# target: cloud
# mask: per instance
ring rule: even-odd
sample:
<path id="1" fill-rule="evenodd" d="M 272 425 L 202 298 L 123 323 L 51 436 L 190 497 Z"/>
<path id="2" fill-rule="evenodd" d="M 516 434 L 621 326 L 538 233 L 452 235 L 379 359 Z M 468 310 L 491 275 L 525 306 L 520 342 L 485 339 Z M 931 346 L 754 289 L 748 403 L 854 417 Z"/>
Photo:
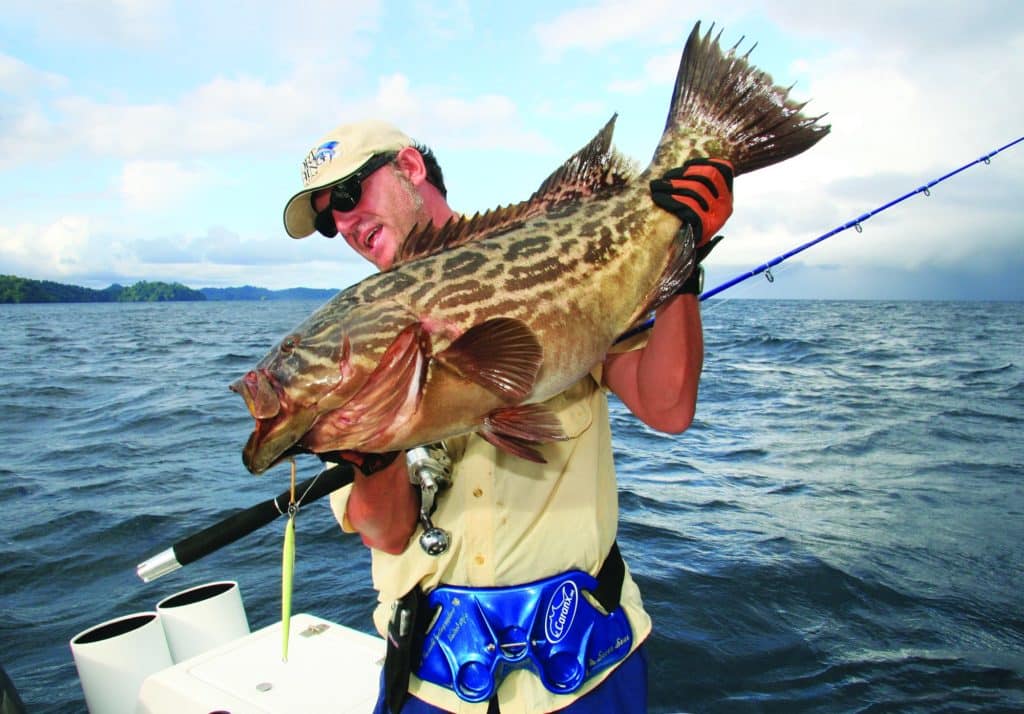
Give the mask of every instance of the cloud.
<path id="1" fill-rule="evenodd" d="M 202 172 L 186 167 L 179 162 L 154 160 L 128 161 L 123 167 L 118 185 L 125 204 L 133 210 L 155 213 L 174 211 L 178 205 L 203 186 L 205 179 Z"/>
<path id="2" fill-rule="evenodd" d="M 610 45 L 639 38 L 650 43 L 677 42 L 681 31 L 689 31 L 690 20 L 685 20 L 680 12 L 680 4 L 671 0 L 607 0 L 596 4 L 568 10 L 547 21 L 536 24 L 532 31 L 543 52 L 552 59 L 569 50 L 578 49 L 590 52 L 600 51 Z M 686 17 L 699 18 L 709 3 L 691 2 L 686 4 Z"/>
<path id="3" fill-rule="evenodd" d="M 0 93 L 18 96 L 30 96 L 41 91 L 48 92 L 58 90 L 67 86 L 68 80 L 62 75 L 32 67 L 16 57 L 0 52 Z"/>
<path id="4" fill-rule="evenodd" d="M 370 48 L 365 36 L 372 33 L 380 15 L 377 3 L 367 0 L 346 8 L 344 22 L 331 23 L 329 32 L 310 20 L 338 15 L 337 4 L 326 0 L 306 1 L 299 7 L 255 0 L 242 12 L 217 4 L 197 4 L 182 12 L 172 1 L 126 0 L 81 0 L 53 5 L 15 1 L 5 19 L 44 46 L 59 46 L 59 59 L 23 59 L 0 54 L 0 92 L 13 94 L 0 116 L 0 165 L 6 168 L 47 155 L 58 143 L 62 151 L 83 152 L 89 156 L 128 159 L 177 159 L 283 146 L 306 127 L 320 122 L 339 102 L 324 88 L 343 86 L 363 74 L 359 60 Z M 74 80 L 44 69 L 41 64 L 76 63 Z M 106 62 L 129 51 L 136 62 L 111 71 Z M 275 70 L 255 77 L 247 68 L 267 63 Z M 193 87 L 187 83 L 194 76 L 200 80 Z M 168 70 L 181 65 L 180 73 Z"/>
<path id="5" fill-rule="evenodd" d="M 425 0 L 417 0 L 411 4 L 419 26 L 435 37 L 442 39 L 454 39 L 473 32 L 472 10 L 468 0 L 456 0 L 445 3 L 429 2 Z"/>
<path id="6" fill-rule="evenodd" d="M 380 78 L 375 94 L 357 108 L 353 116 L 364 117 L 383 117 L 401 127 L 414 138 L 429 137 L 429 145 L 443 145 L 450 149 L 529 149 L 536 152 L 545 152 L 553 147 L 539 133 L 526 129 L 517 104 L 507 96 L 491 93 L 479 94 L 468 98 L 451 94 L 444 88 L 430 85 L 414 86 L 405 74 L 395 73 Z"/>
<path id="7" fill-rule="evenodd" d="M 0 273 L 45 279 L 97 288 L 105 287 L 112 282 L 129 284 L 142 280 L 184 282 L 192 288 L 255 284 L 274 289 L 300 286 L 338 288 L 357 282 L 372 272 L 372 268 L 337 241 L 310 239 L 299 242 L 284 240 L 279 236 L 265 239 L 247 239 L 228 229 L 215 227 L 201 234 L 189 235 L 169 233 L 141 236 L 99 227 L 88 216 L 66 215 L 44 224 L 23 224 L 13 228 L 0 227 Z"/>
<path id="8" fill-rule="evenodd" d="M 49 223 L 42 225 L 21 224 L 10 228 L 0 226 L 0 254 L 8 265 L 2 272 L 13 272 L 17 274 L 19 270 L 26 270 L 28 275 L 39 274 L 69 275 L 80 270 L 89 252 L 90 218 L 82 215 L 64 215 Z"/>
<path id="9" fill-rule="evenodd" d="M 41 151 L 56 132 L 65 137 L 65 143 L 94 156 L 130 159 L 208 156 L 271 145 L 294 130 L 297 114 L 282 108 L 294 106 L 305 107 L 310 105 L 304 100 L 310 91 L 287 81 L 273 84 L 245 77 L 233 79 L 216 78 L 181 96 L 175 102 L 131 103 L 104 102 L 80 96 L 65 96 L 53 102 L 54 119 L 38 126 L 34 134 L 24 138 L 35 143 L 35 151 Z"/>
<path id="10" fill-rule="evenodd" d="M 659 87 L 670 86 L 674 83 L 680 61 L 680 53 L 677 48 L 670 52 L 657 55 L 649 59 L 643 66 L 642 74 L 629 80 L 617 80 L 610 83 L 608 87 L 609 92 L 629 95 L 641 93 L 652 87 Z"/>
<path id="11" fill-rule="evenodd" d="M 69 42 L 99 45 L 149 46 L 163 36 L 167 28 L 173 26 L 174 15 L 171 0 L 72 0 L 51 4 L 34 2 L 30 0 L 9 0 L 5 4 L 5 20 L 19 22 L 47 41 L 65 43 Z"/>

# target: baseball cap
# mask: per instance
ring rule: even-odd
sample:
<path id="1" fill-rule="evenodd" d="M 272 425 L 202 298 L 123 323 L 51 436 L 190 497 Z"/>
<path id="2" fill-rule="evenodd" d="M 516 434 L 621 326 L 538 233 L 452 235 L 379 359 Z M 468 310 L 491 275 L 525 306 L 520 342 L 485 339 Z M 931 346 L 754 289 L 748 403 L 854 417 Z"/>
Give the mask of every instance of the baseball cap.
<path id="1" fill-rule="evenodd" d="M 397 151 L 414 143 L 409 137 L 390 124 L 375 119 L 340 125 L 321 138 L 305 158 L 302 164 L 303 189 L 290 198 L 284 210 L 284 222 L 287 233 L 293 238 L 305 238 L 315 231 L 315 214 L 309 197 L 314 192 L 348 178 L 374 156 L 378 154 Z"/>

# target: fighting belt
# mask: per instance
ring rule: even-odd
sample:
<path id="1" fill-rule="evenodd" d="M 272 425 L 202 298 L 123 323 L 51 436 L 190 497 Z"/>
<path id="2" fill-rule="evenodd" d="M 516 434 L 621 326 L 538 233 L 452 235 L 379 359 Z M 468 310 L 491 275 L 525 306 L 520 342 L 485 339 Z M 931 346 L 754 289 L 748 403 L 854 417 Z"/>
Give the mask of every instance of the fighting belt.
<path id="1" fill-rule="evenodd" d="M 572 571 L 520 586 L 489 588 L 440 586 L 426 596 L 426 609 L 434 617 L 422 645 L 422 657 L 415 673 L 423 680 L 451 689 L 462 699 L 474 703 L 489 699 L 508 672 L 524 668 L 533 671 L 549 691 L 560 694 L 574 692 L 594 674 L 625 659 L 633 645 L 632 630 L 623 610 L 618 605 L 624 568 L 615 545 L 597 578 L 581 571 Z M 582 595 L 586 590 L 610 613 L 606 615 Z"/>

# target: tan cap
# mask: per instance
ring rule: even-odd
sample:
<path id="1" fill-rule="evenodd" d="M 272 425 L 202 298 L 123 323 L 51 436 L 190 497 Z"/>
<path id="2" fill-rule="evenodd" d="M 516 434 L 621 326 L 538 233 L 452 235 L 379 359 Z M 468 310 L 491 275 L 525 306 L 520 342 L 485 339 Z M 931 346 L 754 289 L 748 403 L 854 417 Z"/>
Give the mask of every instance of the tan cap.
<path id="1" fill-rule="evenodd" d="M 414 143 L 410 138 L 393 126 L 385 122 L 373 120 L 341 125 L 320 139 L 316 146 L 309 152 L 302 164 L 303 190 L 296 194 L 287 202 L 284 212 L 285 229 L 292 238 L 305 238 L 315 231 L 315 216 L 309 196 L 316 191 L 348 178 L 376 154 L 397 151 Z"/>

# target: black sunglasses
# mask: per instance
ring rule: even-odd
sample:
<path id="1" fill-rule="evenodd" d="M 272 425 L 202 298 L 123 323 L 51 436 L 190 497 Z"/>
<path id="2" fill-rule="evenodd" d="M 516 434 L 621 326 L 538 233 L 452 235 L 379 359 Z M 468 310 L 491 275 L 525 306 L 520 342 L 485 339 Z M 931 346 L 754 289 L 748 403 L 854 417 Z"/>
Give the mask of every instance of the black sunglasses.
<path id="1" fill-rule="evenodd" d="M 374 155 L 354 173 L 331 187 L 329 204 L 324 210 L 316 212 L 314 197 L 317 192 L 310 194 L 310 203 L 315 213 L 314 225 L 317 231 L 326 237 L 333 238 L 338 234 L 332 211 L 349 212 L 357 206 L 361 198 L 363 181 L 376 171 L 394 160 L 397 154 L 392 152 Z"/>

